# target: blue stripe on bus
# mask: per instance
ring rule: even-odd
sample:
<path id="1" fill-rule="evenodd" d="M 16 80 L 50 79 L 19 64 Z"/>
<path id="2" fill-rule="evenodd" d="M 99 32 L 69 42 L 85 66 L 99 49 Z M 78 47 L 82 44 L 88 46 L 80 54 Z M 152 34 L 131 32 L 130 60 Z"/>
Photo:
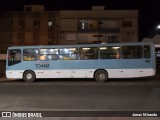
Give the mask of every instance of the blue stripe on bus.
<path id="1" fill-rule="evenodd" d="M 8 67 L 8 71 L 9 69 L 14 70 L 25 70 L 29 69 L 32 70 L 53 69 L 129 69 L 148 68 L 152 68 L 153 62 L 154 61 L 150 61 L 150 63 L 148 63 L 147 64 L 146 59 L 111 59 L 109 60 L 64 60 L 46 61 L 23 61 L 23 62 L 16 65 L 10 66 Z M 18 66 L 20 65 L 21 67 Z M 19 67 L 16 67 L 17 66 Z"/>

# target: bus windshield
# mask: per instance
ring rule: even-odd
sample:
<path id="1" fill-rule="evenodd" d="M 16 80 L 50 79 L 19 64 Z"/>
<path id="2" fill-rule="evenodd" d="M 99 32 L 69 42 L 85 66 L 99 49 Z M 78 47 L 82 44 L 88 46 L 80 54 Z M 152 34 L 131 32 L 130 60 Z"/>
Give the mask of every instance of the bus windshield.
<path id="1" fill-rule="evenodd" d="M 21 50 L 17 49 L 13 50 L 9 50 L 8 53 L 8 65 L 10 66 L 21 62 Z"/>

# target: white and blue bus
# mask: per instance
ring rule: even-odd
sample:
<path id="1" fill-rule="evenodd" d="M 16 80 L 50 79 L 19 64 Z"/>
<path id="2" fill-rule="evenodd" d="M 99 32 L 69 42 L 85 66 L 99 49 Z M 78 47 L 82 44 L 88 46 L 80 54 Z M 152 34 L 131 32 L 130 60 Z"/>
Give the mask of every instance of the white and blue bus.
<path id="1" fill-rule="evenodd" d="M 23 46 L 9 47 L 7 52 L 6 69 L 6 74 L 7 78 L 23 79 L 27 82 L 31 82 L 39 78 L 95 78 L 97 81 L 102 82 L 106 81 L 109 78 L 130 78 L 151 76 L 155 75 L 156 64 L 155 55 L 155 48 L 154 44 L 146 42 L 147 43 L 140 42 L 135 43 L 131 43 L 97 44 L 73 45 L 57 45 L 35 46 Z"/>

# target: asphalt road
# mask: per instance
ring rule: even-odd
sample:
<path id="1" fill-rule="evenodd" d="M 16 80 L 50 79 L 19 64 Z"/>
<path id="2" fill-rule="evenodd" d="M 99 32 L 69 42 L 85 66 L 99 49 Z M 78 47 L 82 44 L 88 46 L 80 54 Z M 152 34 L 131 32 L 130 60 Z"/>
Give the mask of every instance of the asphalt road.
<path id="1" fill-rule="evenodd" d="M 94 80 L 82 79 L 64 79 L 42 80 L 38 80 L 32 83 L 27 83 L 22 80 L 0 80 L 0 109 L 3 110 L 24 110 L 22 111 L 29 110 L 37 110 L 42 111 L 46 110 L 55 111 L 73 111 L 77 110 L 86 111 L 90 110 L 97 111 L 141 111 L 139 110 L 146 111 L 160 111 L 160 80 L 158 79 L 154 80 L 153 78 L 141 79 L 113 79 L 107 82 L 103 83 L 98 83 Z"/>

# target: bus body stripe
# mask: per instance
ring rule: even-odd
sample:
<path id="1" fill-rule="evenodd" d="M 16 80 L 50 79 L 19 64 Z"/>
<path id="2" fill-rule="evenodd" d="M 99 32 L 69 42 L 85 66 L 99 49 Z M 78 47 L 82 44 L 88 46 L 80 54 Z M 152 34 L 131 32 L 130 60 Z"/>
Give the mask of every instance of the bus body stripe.
<path id="1" fill-rule="evenodd" d="M 65 69 L 60 69 L 58 70 L 34 70 L 35 74 L 36 74 L 36 78 L 93 78 L 94 76 L 94 71 L 95 73 L 96 69 Z M 153 69 L 107 69 L 109 79 L 110 78 L 133 78 L 140 77 L 151 76 L 155 74 L 155 70 Z M 22 79 L 24 71 L 25 70 L 7 70 L 6 72 L 7 78 L 17 78 Z"/>

